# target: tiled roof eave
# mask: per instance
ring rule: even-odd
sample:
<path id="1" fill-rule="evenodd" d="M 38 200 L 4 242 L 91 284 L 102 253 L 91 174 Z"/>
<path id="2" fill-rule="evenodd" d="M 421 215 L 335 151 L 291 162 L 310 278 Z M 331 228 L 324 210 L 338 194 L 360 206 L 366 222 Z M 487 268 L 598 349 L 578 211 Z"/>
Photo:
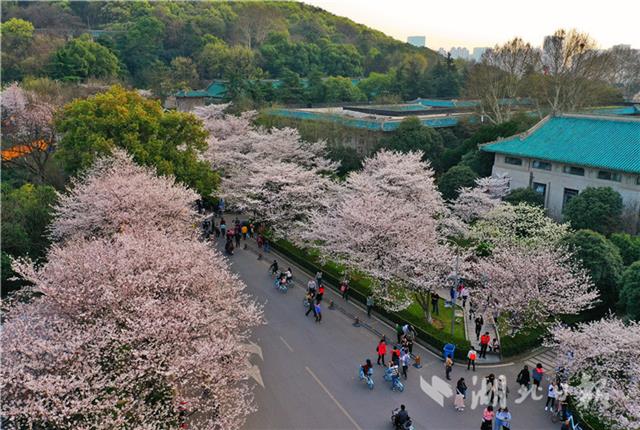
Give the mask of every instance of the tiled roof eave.
<path id="1" fill-rule="evenodd" d="M 586 167 L 604 169 L 617 172 L 635 174 L 640 174 L 640 170 L 634 170 L 612 166 L 604 164 L 595 164 L 559 158 L 547 157 L 523 153 L 515 151 L 508 151 L 489 148 L 484 146 L 480 149 L 486 152 L 491 152 L 506 155 L 545 161 L 557 162 L 577 166 L 582 166 Z"/>

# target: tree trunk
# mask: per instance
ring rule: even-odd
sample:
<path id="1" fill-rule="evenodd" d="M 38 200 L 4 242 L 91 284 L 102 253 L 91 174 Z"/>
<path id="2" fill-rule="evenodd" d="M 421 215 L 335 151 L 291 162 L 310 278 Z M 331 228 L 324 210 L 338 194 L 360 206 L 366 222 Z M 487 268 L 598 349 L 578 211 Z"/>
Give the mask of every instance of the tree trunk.
<path id="1" fill-rule="evenodd" d="M 417 303 L 421 306 L 425 320 L 430 324 L 432 323 L 431 308 L 431 299 L 430 292 L 425 293 L 415 293 L 414 296 Z"/>

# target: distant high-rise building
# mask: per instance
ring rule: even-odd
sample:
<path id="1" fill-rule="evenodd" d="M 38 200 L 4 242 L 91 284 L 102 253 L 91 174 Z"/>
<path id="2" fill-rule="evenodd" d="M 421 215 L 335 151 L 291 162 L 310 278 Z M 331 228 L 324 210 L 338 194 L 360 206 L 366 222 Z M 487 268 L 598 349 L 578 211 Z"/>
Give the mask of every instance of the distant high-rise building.
<path id="1" fill-rule="evenodd" d="M 486 47 L 474 47 L 473 50 L 472 57 L 476 62 L 480 62 L 483 54 L 490 48 Z"/>
<path id="2" fill-rule="evenodd" d="M 425 47 L 426 45 L 426 36 L 409 36 L 407 39 L 407 43 L 417 47 Z"/>
<path id="3" fill-rule="evenodd" d="M 451 57 L 454 59 L 461 59 L 468 60 L 469 58 L 469 52 L 467 48 L 463 47 L 452 47 L 451 50 Z"/>

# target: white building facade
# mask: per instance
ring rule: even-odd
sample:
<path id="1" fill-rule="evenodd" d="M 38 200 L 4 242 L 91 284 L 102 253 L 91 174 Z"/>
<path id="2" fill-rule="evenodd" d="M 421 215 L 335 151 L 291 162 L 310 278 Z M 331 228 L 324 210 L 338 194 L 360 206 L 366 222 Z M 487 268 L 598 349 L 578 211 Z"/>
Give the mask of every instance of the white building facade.
<path id="1" fill-rule="evenodd" d="M 492 171 L 493 175 L 506 175 L 511 178 L 510 189 L 530 188 L 544 196 L 544 204 L 550 216 L 558 220 L 562 219 L 563 210 L 568 201 L 588 187 L 610 187 L 621 195 L 625 209 L 623 216 L 628 230 L 637 232 L 640 226 L 640 117 L 626 117 L 583 115 L 562 115 L 546 118 L 525 133 L 482 145 L 481 150 L 494 153 L 494 163 Z"/>

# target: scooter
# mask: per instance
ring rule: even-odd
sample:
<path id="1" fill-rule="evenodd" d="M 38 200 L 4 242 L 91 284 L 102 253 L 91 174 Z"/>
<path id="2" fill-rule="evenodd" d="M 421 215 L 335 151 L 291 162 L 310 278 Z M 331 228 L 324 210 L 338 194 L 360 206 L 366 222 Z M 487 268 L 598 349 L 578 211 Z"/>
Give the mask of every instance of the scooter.
<path id="1" fill-rule="evenodd" d="M 414 430 L 414 427 L 410 418 L 404 424 L 400 426 L 396 424 L 396 415 L 399 413 L 400 409 L 396 408 L 392 410 L 391 420 L 394 430 Z"/>

